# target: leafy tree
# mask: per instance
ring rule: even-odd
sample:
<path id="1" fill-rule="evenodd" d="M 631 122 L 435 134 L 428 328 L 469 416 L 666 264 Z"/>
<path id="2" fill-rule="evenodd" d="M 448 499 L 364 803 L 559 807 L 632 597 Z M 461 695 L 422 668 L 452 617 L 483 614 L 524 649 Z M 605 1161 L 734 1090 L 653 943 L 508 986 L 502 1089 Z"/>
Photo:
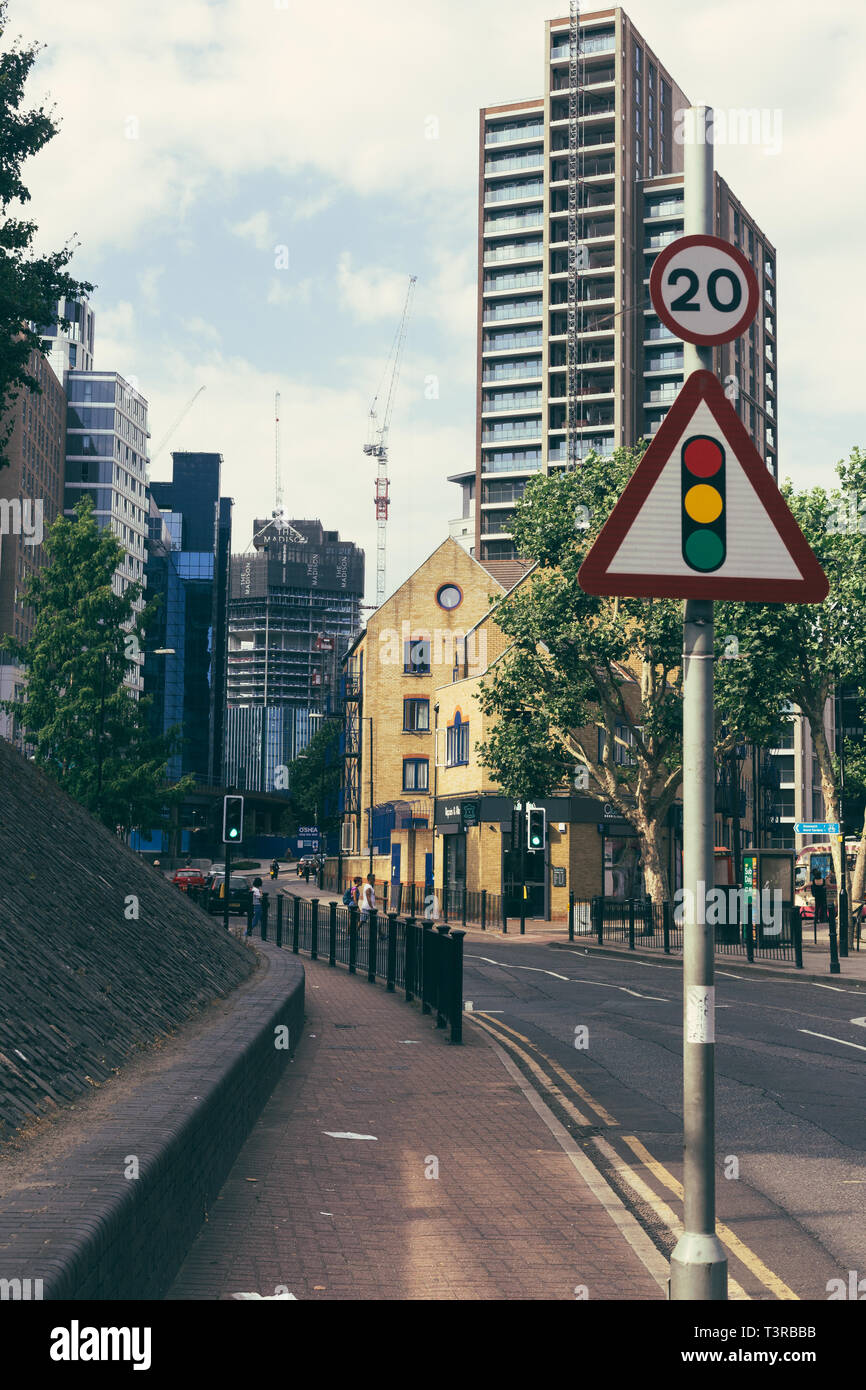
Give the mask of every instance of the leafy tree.
<path id="1" fill-rule="evenodd" d="M 321 837 L 332 834 L 339 828 L 338 795 L 341 783 L 341 767 L 338 755 L 339 727 L 335 722 L 323 721 L 322 726 L 313 737 L 306 749 L 291 765 L 289 785 L 291 812 L 296 827 L 301 824 L 317 824 Z"/>
<path id="2" fill-rule="evenodd" d="M 73 242 L 54 254 L 37 256 L 32 249 L 37 227 L 36 222 L 9 215 L 10 206 L 27 204 L 31 197 L 22 179 L 21 167 L 25 159 L 39 152 L 59 130 L 53 112 L 42 106 L 22 111 L 25 84 L 42 45 L 23 45 L 17 39 L 9 50 L 0 53 L 0 416 L 5 413 L 23 387 L 39 393 L 39 383 L 29 370 L 31 354 L 45 347 L 38 328 L 68 322 L 57 315 L 57 301 L 64 296 L 73 297 L 90 291 L 94 286 L 73 280 L 65 271 L 75 249 Z M 0 469 L 9 464 L 6 452 L 14 421 L 9 419 L 0 437 Z M 6 0 L 0 0 L 0 35 L 5 34 L 8 20 Z"/>
<path id="3" fill-rule="evenodd" d="M 849 458 L 836 466 L 838 485 L 829 492 L 820 486 L 798 493 L 787 480 L 781 491 L 831 583 L 829 596 L 822 605 L 772 605 L 748 603 L 726 605 L 726 629 L 738 642 L 738 660 L 720 664 L 722 696 L 729 710 L 761 705 L 776 712 L 788 702 L 799 710 L 808 722 L 820 773 L 825 816 L 832 821 L 840 820 L 838 760 L 827 739 L 824 720 L 826 706 L 837 684 L 866 691 L 866 643 L 862 632 L 866 605 L 866 453 L 854 448 Z M 843 855 L 838 841 L 832 848 L 837 882 L 842 883 Z"/>
<path id="4" fill-rule="evenodd" d="M 496 608 L 496 622 L 513 643 L 482 684 L 480 699 L 484 712 L 498 716 L 479 752 L 508 797 L 541 797 L 571 785 L 610 804 L 636 829 L 648 890 L 657 902 L 668 896 L 667 872 L 661 842 L 662 827 L 681 780 L 681 726 L 680 705 L 681 609 L 673 601 L 602 598 L 586 594 L 577 583 L 578 569 L 639 460 L 643 449 L 620 448 L 608 459 L 591 454 L 577 471 L 532 479 L 515 514 L 511 530 L 520 554 L 539 563 L 528 580 Z"/>
<path id="5" fill-rule="evenodd" d="M 164 809 L 180 801 L 193 784 L 187 777 L 169 789 L 165 783 L 166 765 L 180 731 L 154 738 L 147 727 L 148 700 L 135 701 L 124 683 L 134 654 L 142 649 L 146 625 L 154 610 L 153 604 L 136 613 L 133 607 L 142 590 L 132 583 L 121 596 L 112 589 L 112 577 L 124 553 L 111 531 L 99 530 L 93 517 L 91 498 L 85 493 L 76 509 L 76 521 L 59 516 L 45 538 L 49 563 L 30 579 L 25 597 L 35 616 L 32 638 L 26 644 L 4 636 L 1 644 L 28 669 L 24 699 L 4 702 L 4 707 L 18 719 L 38 763 L 108 828 L 149 828 L 161 821 Z"/>
<path id="6" fill-rule="evenodd" d="M 619 448 L 607 459 L 591 454 L 576 471 L 532 479 L 516 512 L 511 528 L 519 554 L 538 562 L 535 571 L 496 610 L 496 621 L 512 644 L 482 684 L 481 704 L 486 713 L 498 716 L 479 752 L 508 797 L 542 797 L 571 786 L 612 805 L 637 833 L 648 892 L 658 902 L 670 893 L 662 845 L 662 829 L 682 781 L 682 604 L 676 601 L 591 596 L 580 588 L 577 571 L 642 456 L 643 448 Z M 716 691 L 715 760 L 729 762 L 738 742 L 767 743 L 778 728 L 787 691 L 782 669 L 772 664 L 773 680 L 756 695 L 755 676 L 761 673 L 771 635 L 757 641 L 758 628 L 753 626 L 755 663 L 735 659 L 743 605 L 716 604 Z"/>

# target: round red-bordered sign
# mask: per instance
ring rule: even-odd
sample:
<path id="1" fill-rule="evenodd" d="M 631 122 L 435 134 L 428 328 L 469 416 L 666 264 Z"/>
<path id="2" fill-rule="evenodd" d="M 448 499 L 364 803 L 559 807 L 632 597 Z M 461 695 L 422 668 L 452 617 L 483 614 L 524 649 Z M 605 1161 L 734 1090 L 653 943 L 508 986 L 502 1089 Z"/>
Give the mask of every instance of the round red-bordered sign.
<path id="1" fill-rule="evenodd" d="M 706 233 L 678 237 L 660 252 L 653 265 L 650 277 L 650 298 L 659 318 L 679 339 L 704 346 L 714 346 L 731 341 L 742 334 L 755 316 L 760 302 L 760 291 L 754 269 L 739 249 L 721 238 Z"/>

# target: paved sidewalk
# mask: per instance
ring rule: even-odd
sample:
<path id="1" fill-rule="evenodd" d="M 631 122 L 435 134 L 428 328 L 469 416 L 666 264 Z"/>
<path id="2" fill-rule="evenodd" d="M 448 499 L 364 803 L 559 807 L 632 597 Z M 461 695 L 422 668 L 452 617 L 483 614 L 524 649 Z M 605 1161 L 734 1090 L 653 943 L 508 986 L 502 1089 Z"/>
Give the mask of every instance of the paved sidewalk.
<path id="1" fill-rule="evenodd" d="M 167 1298 L 211 1300 L 242 1292 L 270 1295 L 282 1285 L 300 1300 L 574 1299 L 577 1286 L 585 1285 L 590 1299 L 662 1299 L 662 1291 L 482 1035 L 469 1025 L 465 1046 L 452 1048 L 421 1011 L 361 979 L 307 960 L 307 1022 L 298 1051 L 243 1149 Z M 325 1131 L 377 1136 L 373 1139 L 331 1138 Z"/>

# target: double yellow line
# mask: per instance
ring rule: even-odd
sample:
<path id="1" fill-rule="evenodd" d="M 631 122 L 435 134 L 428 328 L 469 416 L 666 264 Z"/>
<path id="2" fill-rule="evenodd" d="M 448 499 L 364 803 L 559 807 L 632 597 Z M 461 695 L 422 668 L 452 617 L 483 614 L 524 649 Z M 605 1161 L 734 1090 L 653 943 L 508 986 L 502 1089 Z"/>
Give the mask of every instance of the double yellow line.
<path id="1" fill-rule="evenodd" d="M 619 1123 L 604 1106 L 593 1098 L 570 1074 L 526 1037 L 501 1021 L 479 1011 L 466 1016 L 522 1062 L 543 1089 L 577 1125 L 593 1129 L 601 1124 L 619 1129 Z M 636 1169 L 622 1157 L 606 1138 L 594 1133 L 583 1141 L 584 1149 L 594 1148 L 625 1184 L 651 1209 L 662 1224 L 677 1238 L 682 1230 L 682 1220 L 670 1206 L 660 1198 Z M 727 1248 L 774 1297 L 780 1300 L 798 1300 L 799 1296 L 792 1290 L 724 1223 L 717 1223 L 718 1237 Z M 642 1168 L 682 1203 L 683 1186 L 666 1167 L 655 1159 L 637 1137 L 620 1133 L 619 1140 L 632 1152 Z M 729 1277 L 729 1288 L 732 1299 L 748 1300 L 750 1296 L 734 1279 Z M 560 1087 L 554 1077 L 563 1083 L 570 1093 L 580 1101 L 582 1109 Z"/>

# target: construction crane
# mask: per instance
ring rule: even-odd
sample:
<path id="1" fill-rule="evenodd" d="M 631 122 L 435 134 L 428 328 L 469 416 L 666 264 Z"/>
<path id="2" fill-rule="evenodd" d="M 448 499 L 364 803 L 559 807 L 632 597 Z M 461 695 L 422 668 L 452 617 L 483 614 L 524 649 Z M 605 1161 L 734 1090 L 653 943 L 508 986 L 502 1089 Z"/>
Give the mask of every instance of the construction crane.
<path id="1" fill-rule="evenodd" d="M 578 241 L 583 175 L 583 154 L 581 146 L 580 116 L 582 112 L 583 85 L 580 81 L 581 50 L 580 45 L 580 0 L 570 0 L 569 27 L 569 125 L 568 148 L 568 233 L 567 318 L 567 468 L 574 469 L 583 456 L 582 439 L 578 432 L 582 419 L 582 342 L 578 330 L 581 276 L 580 272 L 584 265 L 584 248 Z"/>
<path id="2" fill-rule="evenodd" d="M 383 377 L 370 409 L 368 442 L 364 446 L 364 453 L 377 459 L 378 467 L 374 499 L 377 528 L 377 565 L 376 608 L 380 607 L 385 600 L 386 570 L 386 530 L 389 510 L 388 443 L 391 420 L 399 377 L 401 361 L 417 276 L 410 276 L 402 314 L 383 373 Z M 381 424 L 377 412 L 377 405 L 386 376 L 390 378 Z"/>
<path id="3" fill-rule="evenodd" d="M 202 385 L 197 390 L 178 415 L 162 438 L 158 446 L 150 457 L 149 462 L 151 466 L 161 453 L 171 437 L 190 411 L 200 395 L 205 391 L 206 387 Z"/>

